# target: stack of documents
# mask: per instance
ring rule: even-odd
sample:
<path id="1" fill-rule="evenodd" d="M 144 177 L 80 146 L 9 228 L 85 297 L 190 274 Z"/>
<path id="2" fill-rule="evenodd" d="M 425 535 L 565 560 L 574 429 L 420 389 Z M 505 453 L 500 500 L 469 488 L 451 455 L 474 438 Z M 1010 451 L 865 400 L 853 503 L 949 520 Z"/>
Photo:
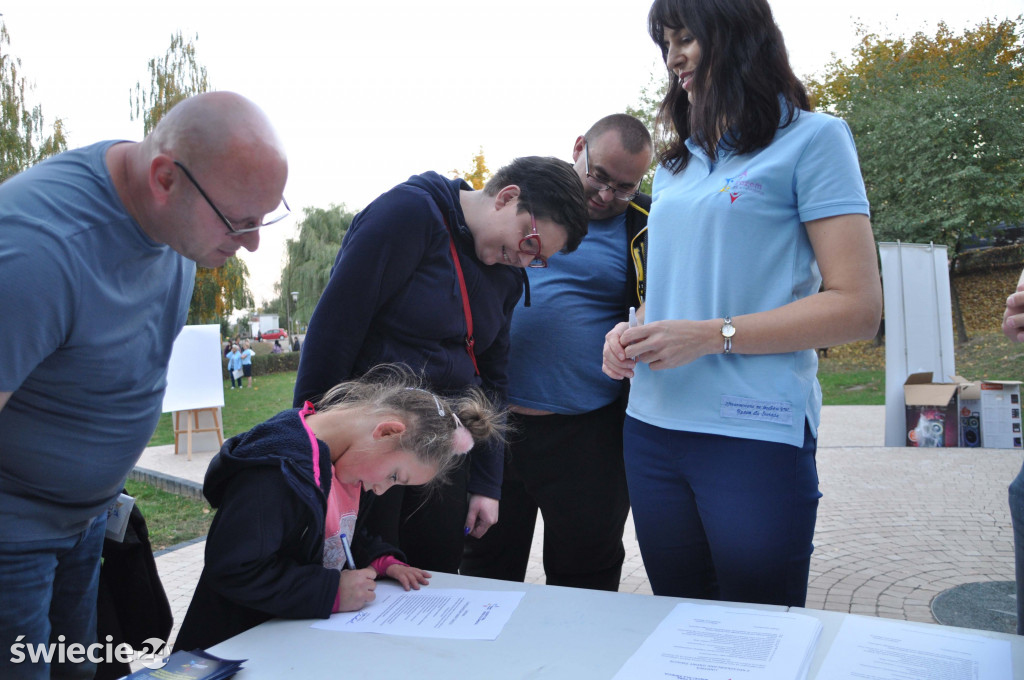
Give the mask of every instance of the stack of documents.
<path id="1" fill-rule="evenodd" d="M 777 611 L 685 603 L 681 603 L 667 616 L 613 678 L 620 680 L 663 678 L 698 678 L 702 680 L 729 680 L 733 678 L 784 680 L 805 680 L 822 627 L 820 620 L 810 616 Z"/>

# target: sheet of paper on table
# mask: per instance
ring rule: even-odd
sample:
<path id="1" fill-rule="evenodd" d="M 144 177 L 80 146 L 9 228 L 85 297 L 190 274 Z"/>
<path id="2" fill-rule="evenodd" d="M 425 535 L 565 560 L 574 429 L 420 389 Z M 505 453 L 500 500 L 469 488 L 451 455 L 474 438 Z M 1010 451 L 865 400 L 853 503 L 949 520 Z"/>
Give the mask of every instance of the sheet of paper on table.
<path id="1" fill-rule="evenodd" d="M 347 632 L 365 632 L 405 636 L 456 639 L 495 640 L 526 593 L 513 591 L 489 591 L 433 588 L 428 586 L 419 590 L 406 591 L 396 583 L 378 583 L 375 601 L 358 612 L 335 613 L 328 619 L 312 624 L 313 628 Z"/>
<path id="2" fill-rule="evenodd" d="M 776 611 L 683 603 L 676 606 L 617 673 L 613 680 L 695 677 L 704 680 L 728 680 L 739 677 L 750 679 L 801 680 L 806 677 L 822 625 L 818 619 L 805 615 Z"/>
<path id="3" fill-rule="evenodd" d="M 840 680 L 867 678 L 874 680 L 902 680 L 909 677 L 940 678 L 947 680 L 1003 680 L 1013 677 L 1010 642 L 938 627 L 918 626 L 891 620 L 853 616 L 844 620 L 819 673 L 819 677 Z"/>

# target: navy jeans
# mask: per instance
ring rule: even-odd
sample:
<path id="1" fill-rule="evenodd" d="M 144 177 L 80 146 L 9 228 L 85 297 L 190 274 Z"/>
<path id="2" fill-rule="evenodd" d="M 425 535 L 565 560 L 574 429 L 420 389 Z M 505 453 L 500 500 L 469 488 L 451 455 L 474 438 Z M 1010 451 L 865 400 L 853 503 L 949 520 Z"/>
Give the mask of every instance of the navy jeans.
<path id="1" fill-rule="evenodd" d="M 643 560 L 654 593 L 658 595 L 792 606 L 804 606 L 819 492 L 815 460 L 816 442 L 807 428 L 803 447 L 715 435 L 668 430 L 627 417 L 624 429 L 624 455 L 635 526 Z"/>
<path id="2" fill-rule="evenodd" d="M 1017 615 L 1017 633 L 1024 635 L 1024 465 L 1009 487 L 1008 494 L 1014 541 Z"/>
<path id="3" fill-rule="evenodd" d="M 31 646 L 33 650 L 62 642 L 65 648 L 76 642 L 86 647 L 96 643 L 96 612 L 99 571 L 106 521 L 105 513 L 95 519 L 89 527 L 79 534 L 59 539 L 18 542 L 0 542 L 0 679 L 9 680 L 59 678 L 93 678 L 97 664 L 86 661 L 79 664 L 59 663 L 59 650 L 52 656 L 53 664 L 38 660 L 33 663 L 27 646 L 20 648 L 25 659 L 18 663 L 11 647 L 17 642 Z"/>

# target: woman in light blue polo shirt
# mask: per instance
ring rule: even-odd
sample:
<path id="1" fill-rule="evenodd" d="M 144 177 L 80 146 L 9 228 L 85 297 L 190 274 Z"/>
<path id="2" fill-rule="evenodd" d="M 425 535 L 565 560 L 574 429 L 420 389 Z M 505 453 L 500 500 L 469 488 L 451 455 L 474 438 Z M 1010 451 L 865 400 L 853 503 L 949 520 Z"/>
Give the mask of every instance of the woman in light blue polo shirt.
<path id="1" fill-rule="evenodd" d="M 659 117 L 671 135 L 655 176 L 649 226 L 648 289 L 640 327 L 617 326 L 607 335 L 603 370 L 613 378 L 633 378 L 624 437 L 630 495 L 641 553 L 655 594 L 799 606 L 804 605 L 819 490 L 814 458 L 821 400 L 815 349 L 873 336 L 881 314 L 881 293 L 868 205 L 851 133 L 843 120 L 810 111 L 806 91 L 791 70 L 783 41 L 766 0 L 656 0 L 649 14 L 649 30 L 669 69 L 669 86 Z"/>

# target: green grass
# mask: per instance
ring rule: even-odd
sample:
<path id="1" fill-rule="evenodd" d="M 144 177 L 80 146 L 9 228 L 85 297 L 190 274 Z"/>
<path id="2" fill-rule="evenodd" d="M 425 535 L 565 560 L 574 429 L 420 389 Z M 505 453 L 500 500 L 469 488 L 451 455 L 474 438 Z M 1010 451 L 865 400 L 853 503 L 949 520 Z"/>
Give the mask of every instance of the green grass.
<path id="1" fill-rule="evenodd" d="M 863 371 L 848 371 L 825 373 L 819 372 L 819 381 L 821 385 L 824 405 L 885 405 L 885 375 L 884 370 L 865 370 Z"/>
<path id="2" fill-rule="evenodd" d="M 151 485 L 129 479 L 126 483 L 127 492 L 136 499 L 136 503 L 145 518 L 152 546 L 155 551 L 207 534 L 215 513 L 205 501 L 198 501 L 161 490 Z"/>
<path id="3" fill-rule="evenodd" d="M 221 411 L 223 422 L 223 430 L 226 438 L 246 431 L 276 414 L 291 407 L 296 371 L 254 377 L 254 388 L 230 389 L 230 381 L 225 381 L 224 394 L 226 403 Z M 171 413 L 165 413 L 161 417 L 156 430 L 150 441 L 148 446 L 174 444 Z"/>
<path id="4" fill-rule="evenodd" d="M 830 348 L 827 358 L 820 358 L 818 377 L 822 387 L 824 405 L 881 405 L 885 403 L 885 348 L 868 341 Z M 1000 333 L 975 334 L 970 340 L 955 349 L 956 372 L 968 380 L 1024 380 L 1024 344 L 1012 344 Z"/>
<path id="5" fill-rule="evenodd" d="M 213 516 L 210 506 L 204 501 L 196 501 L 167 492 L 145 483 L 129 480 L 126 486 L 130 495 L 134 496 L 146 520 L 154 551 L 206 535 Z M 296 371 L 254 377 L 254 389 L 249 388 L 230 390 L 230 381 L 225 381 L 225 404 L 222 410 L 224 433 L 226 438 L 250 429 L 255 425 L 290 407 L 295 383 Z M 149 442 L 149 446 L 174 444 L 171 413 L 161 415 L 157 429 Z"/>

